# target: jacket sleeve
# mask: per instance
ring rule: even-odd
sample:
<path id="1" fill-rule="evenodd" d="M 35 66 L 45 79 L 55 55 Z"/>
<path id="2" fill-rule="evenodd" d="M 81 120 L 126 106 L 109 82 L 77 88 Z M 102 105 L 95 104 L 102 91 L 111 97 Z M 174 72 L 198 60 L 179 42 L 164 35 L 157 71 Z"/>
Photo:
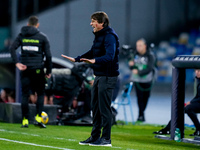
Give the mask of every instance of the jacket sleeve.
<path id="1" fill-rule="evenodd" d="M 9 50 L 11 54 L 12 59 L 15 64 L 19 62 L 16 52 L 16 48 L 17 50 L 20 45 L 21 45 L 21 41 L 20 38 L 21 40 L 20 36 L 21 38 L 20 33 L 11 45 L 9 49 Z"/>
<path id="2" fill-rule="evenodd" d="M 51 73 L 52 67 L 52 55 L 51 54 L 49 40 L 46 38 L 48 37 L 45 37 L 44 44 L 44 51 L 46 59 L 45 65 L 47 70 L 46 73 L 47 75 Z"/>
<path id="3" fill-rule="evenodd" d="M 196 85 L 196 95 L 191 101 L 191 103 L 195 103 L 196 102 L 200 103 L 200 79 L 196 77 L 195 78 L 197 84 Z"/>
<path id="4" fill-rule="evenodd" d="M 91 49 L 82 55 L 75 58 L 75 62 L 80 62 L 81 57 L 82 58 L 93 59 L 93 55 L 92 48 Z"/>
<path id="5" fill-rule="evenodd" d="M 147 68 L 142 70 L 138 70 L 138 75 L 141 76 L 145 75 L 152 71 L 154 66 L 155 60 L 154 56 L 152 56 L 154 55 L 150 53 L 148 57 L 148 63 Z"/>
<path id="6" fill-rule="evenodd" d="M 114 59 L 116 48 L 116 39 L 114 35 L 110 34 L 108 34 L 105 38 L 104 45 L 106 53 L 106 54 L 100 57 L 95 58 L 95 63 L 98 64 L 107 64 L 105 63 L 110 62 Z"/>
<path id="7" fill-rule="evenodd" d="M 200 103 L 200 97 L 195 97 L 189 102 L 192 103 L 197 103 L 195 102 Z"/>

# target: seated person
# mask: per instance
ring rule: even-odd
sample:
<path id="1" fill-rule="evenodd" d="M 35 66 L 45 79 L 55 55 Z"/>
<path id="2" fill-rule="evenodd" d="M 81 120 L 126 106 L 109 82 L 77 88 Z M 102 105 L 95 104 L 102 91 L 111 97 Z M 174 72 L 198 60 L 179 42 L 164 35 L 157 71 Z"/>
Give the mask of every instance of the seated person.
<path id="1" fill-rule="evenodd" d="M 50 104 L 48 105 L 53 105 L 53 93 L 51 89 L 46 89 L 45 92 L 44 101 L 44 105 Z"/>
<path id="2" fill-rule="evenodd" d="M 72 102 L 72 108 L 75 109 L 78 107 L 78 102 L 80 102 L 80 101 L 84 103 L 83 106 L 84 106 L 82 112 L 81 111 L 82 116 L 84 115 L 90 117 L 91 105 L 91 89 L 93 85 L 94 81 L 94 77 L 92 75 L 87 77 L 87 82 L 85 81 L 82 83 L 81 88 L 77 97 L 74 98 Z"/>
<path id="3" fill-rule="evenodd" d="M 2 90 L 1 88 L 0 98 L 0 102 L 3 103 L 14 103 L 15 101 L 15 91 L 13 89 L 7 88 L 3 88 Z"/>
<path id="4" fill-rule="evenodd" d="M 195 73 L 197 81 L 197 87 L 195 88 L 197 88 L 196 92 L 197 90 L 196 96 L 190 101 L 185 104 L 185 112 L 190 118 L 194 124 L 194 125 L 196 129 L 196 131 L 192 134 L 189 135 L 192 136 L 200 136 L 200 124 L 196 113 L 200 113 L 200 69 L 196 70 L 195 69 Z M 164 128 L 159 131 L 153 132 L 155 134 L 170 134 L 170 131 L 171 121 L 169 121 L 168 125 Z"/>
<path id="5" fill-rule="evenodd" d="M 1 88 L 0 97 L 0 102 L 3 103 L 7 103 L 8 102 L 7 89 L 8 88 L 3 88 L 2 90 Z"/>
<path id="6" fill-rule="evenodd" d="M 8 103 L 15 103 L 15 92 L 16 91 L 12 90 L 8 93 L 7 92 Z"/>
<path id="7" fill-rule="evenodd" d="M 30 92 L 29 101 L 29 103 L 34 104 L 36 104 L 37 100 L 37 93 L 33 90 L 28 91 Z"/>

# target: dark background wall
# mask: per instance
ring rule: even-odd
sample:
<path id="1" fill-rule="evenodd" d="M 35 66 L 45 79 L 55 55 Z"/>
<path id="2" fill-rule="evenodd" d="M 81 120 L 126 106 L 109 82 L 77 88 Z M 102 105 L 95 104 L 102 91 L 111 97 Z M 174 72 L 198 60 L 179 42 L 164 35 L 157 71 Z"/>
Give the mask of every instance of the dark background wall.
<path id="1" fill-rule="evenodd" d="M 90 49 L 93 38 L 92 29 L 90 26 L 90 17 L 93 12 L 100 10 L 105 11 L 109 16 L 111 25 L 119 35 L 121 45 L 124 44 L 129 44 L 134 47 L 136 40 L 142 37 L 146 38 L 149 43 L 153 42 L 157 44 L 162 40 L 168 40 L 171 36 L 176 36 L 183 31 L 188 31 L 193 27 L 197 28 L 199 26 L 200 10 L 199 8 L 200 4 L 200 0 L 126 0 L 67 0 L 69 1 L 60 0 L 56 2 L 55 0 L 41 2 L 37 0 L 28 2 L 23 0 L 18 0 L 17 9 L 17 24 L 14 31 L 14 38 L 20 30 L 21 27 L 27 23 L 27 17 L 33 14 L 38 15 L 40 20 L 40 30 L 47 34 L 51 43 L 52 53 L 54 56 L 59 57 L 61 53 L 67 54 L 74 57 Z M 11 4 L 12 0 L 10 0 L 10 5 L 3 4 L 10 9 L 8 9 L 8 16 L 11 16 Z M 10 21 L 7 21 L 8 27 Z M 5 27 L 5 23 L 2 27 Z M 0 43 L 3 43 L 2 39 Z M 22 8 L 26 7 L 26 9 Z"/>
<path id="2" fill-rule="evenodd" d="M 8 63 L 4 64 L 0 63 L 0 89 L 3 88 L 9 88 L 14 89 L 15 87 L 15 65 L 11 63 Z"/>

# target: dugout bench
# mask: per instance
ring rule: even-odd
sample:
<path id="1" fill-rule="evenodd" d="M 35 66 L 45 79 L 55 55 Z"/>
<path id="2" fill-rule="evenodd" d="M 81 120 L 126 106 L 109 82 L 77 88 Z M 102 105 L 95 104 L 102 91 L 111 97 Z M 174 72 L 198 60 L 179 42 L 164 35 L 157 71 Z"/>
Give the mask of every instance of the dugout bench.
<path id="1" fill-rule="evenodd" d="M 200 69 L 200 56 L 198 55 L 177 55 L 172 61 L 173 68 L 172 69 L 172 85 L 171 104 L 171 133 L 170 137 L 165 136 L 161 135 L 156 135 L 155 137 L 163 139 L 172 140 L 174 139 L 175 133 L 175 129 L 178 128 L 180 129 L 182 142 L 192 143 L 196 144 L 200 144 L 200 138 L 198 137 L 194 137 L 194 140 L 190 139 L 185 139 L 184 136 L 184 112 L 185 92 L 185 83 L 186 73 L 186 69 Z"/>

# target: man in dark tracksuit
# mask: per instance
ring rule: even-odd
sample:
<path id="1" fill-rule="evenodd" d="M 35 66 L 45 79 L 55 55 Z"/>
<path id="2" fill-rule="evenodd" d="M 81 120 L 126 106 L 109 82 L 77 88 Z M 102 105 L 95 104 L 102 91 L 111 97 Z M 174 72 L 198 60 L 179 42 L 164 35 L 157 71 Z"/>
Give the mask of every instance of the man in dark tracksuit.
<path id="1" fill-rule="evenodd" d="M 90 25 L 94 28 L 93 30 L 95 37 L 92 47 L 89 51 L 82 55 L 75 58 L 70 57 L 63 55 L 62 56 L 74 62 L 78 62 L 82 61 L 87 62 L 92 64 L 95 77 L 94 83 L 91 92 L 91 101 L 93 116 L 93 128 L 90 136 L 87 140 L 79 142 L 80 145 L 103 146 L 112 146 L 110 136 L 111 138 L 111 125 L 112 117 L 111 106 L 111 102 L 113 90 L 115 88 L 117 80 L 119 74 L 118 67 L 119 43 L 117 34 L 115 33 L 113 29 L 109 27 L 109 20 L 107 14 L 103 12 L 95 12 L 91 17 L 91 21 Z M 103 126 L 102 136 L 101 134 L 101 130 Z"/>
<path id="2" fill-rule="evenodd" d="M 49 42 L 45 34 L 44 34 L 38 30 L 39 25 L 37 16 L 31 16 L 28 21 L 28 25 L 23 27 L 22 26 L 21 32 L 17 37 L 13 43 L 10 48 L 11 55 L 16 66 L 20 71 L 22 90 L 22 98 L 21 102 L 22 116 L 22 127 L 28 127 L 29 121 L 28 122 L 29 116 L 29 110 L 28 101 L 30 94 L 31 90 L 37 93 L 36 113 L 36 117 L 35 118 L 36 122 L 35 125 L 37 125 L 43 128 L 47 127 L 41 122 L 41 113 L 43 109 L 44 101 L 45 78 L 45 77 L 50 78 L 51 74 L 52 63 L 51 60 L 51 55 Z M 20 59 L 21 61 L 20 63 L 18 59 L 15 51 L 20 45 L 21 47 L 21 55 Z M 44 64 L 44 55 L 46 57 L 46 61 Z M 44 73 L 44 68 L 46 65 L 46 73 Z"/>
<path id="3" fill-rule="evenodd" d="M 195 70 L 197 84 L 196 88 L 196 92 L 197 92 L 194 98 L 190 101 L 185 104 L 185 112 L 190 118 L 194 124 L 194 125 L 196 129 L 196 131 L 192 134 L 189 135 L 192 136 L 200 136 L 200 123 L 197 117 L 197 113 L 200 113 L 200 70 Z M 160 131 L 152 132 L 155 134 L 170 134 L 171 121 L 170 120 L 166 127 L 162 129 Z"/>
<path id="4" fill-rule="evenodd" d="M 132 74 L 132 79 L 134 82 L 137 98 L 139 109 L 139 113 L 137 121 L 145 121 L 144 112 L 146 108 L 150 95 L 152 84 L 152 83 L 154 76 L 155 57 L 151 51 L 147 49 L 147 45 L 145 40 L 143 39 L 139 39 L 136 43 L 136 47 L 137 51 L 133 56 L 132 60 L 128 62 L 132 71 L 133 75 Z"/>

